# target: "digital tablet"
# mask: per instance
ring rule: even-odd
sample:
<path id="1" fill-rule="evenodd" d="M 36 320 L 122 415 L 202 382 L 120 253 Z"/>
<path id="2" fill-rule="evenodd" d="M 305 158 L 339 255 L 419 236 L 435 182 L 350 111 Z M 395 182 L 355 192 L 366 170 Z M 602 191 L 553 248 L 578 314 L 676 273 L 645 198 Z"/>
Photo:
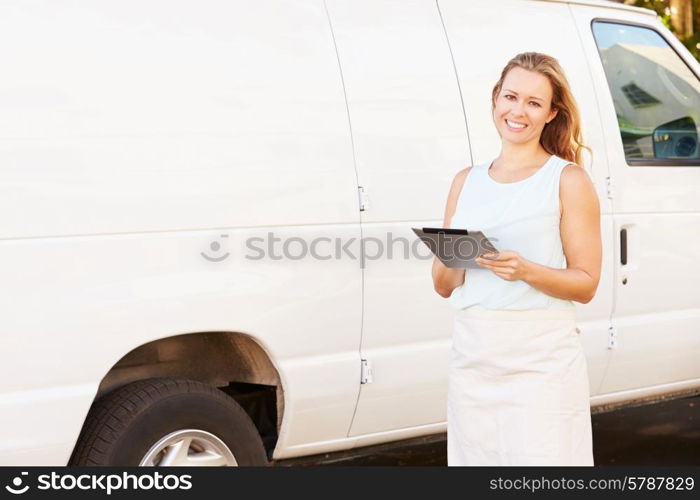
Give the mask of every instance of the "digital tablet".
<path id="1" fill-rule="evenodd" d="M 422 228 L 411 228 L 415 233 L 430 249 L 447 268 L 484 268 L 475 262 L 475 258 L 489 252 L 499 252 L 493 244 L 481 231 L 475 230 L 444 228 L 426 227 Z M 483 257 L 492 259 L 496 257 Z"/>

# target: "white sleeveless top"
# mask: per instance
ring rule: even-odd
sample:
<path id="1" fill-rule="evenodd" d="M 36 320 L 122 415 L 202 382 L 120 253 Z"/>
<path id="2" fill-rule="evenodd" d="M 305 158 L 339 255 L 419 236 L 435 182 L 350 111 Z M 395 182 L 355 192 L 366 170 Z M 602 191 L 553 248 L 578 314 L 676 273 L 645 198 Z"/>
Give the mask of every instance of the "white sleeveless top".
<path id="1" fill-rule="evenodd" d="M 459 197 L 450 227 L 471 230 L 481 230 L 498 250 L 515 250 L 525 259 L 554 268 L 566 269 L 566 261 L 563 252 L 559 228 L 560 218 L 559 184 L 561 171 L 571 162 L 552 154 L 548 161 L 530 177 L 517 182 L 501 183 L 492 179 L 488 172 L 491 163 L 474 165 L 468 174 Z M 458 309 L 476 305 L 495 310 L 563 309 L 574 309 L 573 301 L 552 297 L 521 280 L 509 281 L 501 278 L 486 268 L 473 269 L 467 268 L 465 275 L 465 282 L 454 290 L 448 300 L 451 305 Z"/>

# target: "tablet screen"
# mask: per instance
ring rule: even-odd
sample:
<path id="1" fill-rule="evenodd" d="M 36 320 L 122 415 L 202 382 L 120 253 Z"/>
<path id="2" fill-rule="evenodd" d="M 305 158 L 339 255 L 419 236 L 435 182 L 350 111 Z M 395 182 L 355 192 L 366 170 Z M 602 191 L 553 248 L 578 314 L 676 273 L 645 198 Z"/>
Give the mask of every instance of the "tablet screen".
<path id="1" fill-rule="evenodd" d="M 468 230 L 464 229 L 441 228 L 437 228 L 423 227 L 422 230 L 426 233 L 438 233 L 458 235 L 469 235 Z"/>

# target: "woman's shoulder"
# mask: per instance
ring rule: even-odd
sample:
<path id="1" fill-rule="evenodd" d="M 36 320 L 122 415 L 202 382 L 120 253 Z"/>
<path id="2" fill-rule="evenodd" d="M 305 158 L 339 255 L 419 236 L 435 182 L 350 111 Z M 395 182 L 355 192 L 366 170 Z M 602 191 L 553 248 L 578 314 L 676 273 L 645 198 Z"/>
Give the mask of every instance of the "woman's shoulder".
<path id="1" fill-rule="evenodd" d="M 455 181 L 461 182 L 463 183 L 465 179 L 466 179 L 473 167 L 473 166 L 470 165 L 458 171 L 455 177 Z"/>
<path id="2" fill-rule="evenodd" d="M 458 196 L 459 193 L 461 193 L 463 186 L 472 169 L 477 168 L 479 165 L 471 165 L 464 168 L 457 172 L 453 180 L 452 187 L 454 192 L 454 196 Z"/>
<path id="3" fill-rule="evenodd" d="M 576 184 L 583 182 L 590 181 L 590 177 L 587 171 L 580 165 L 574 162 L 560 158 L 561 170 L 561 183 Z"/>
<path id="4" fill-rule="evenodd" d="M 456 209 L 459 198 L 466 180 L 473 166 L 467 166 L 456 173 L 453 179 L 448 196 L 446 210 L 445 227 L 449 227 L 450 220 Z"/>
<path id="5" fill-rule="evenodd" d="M 593 206 L 599 203 L 595 187 L 589 174 L 583 167 L 574 162 L 565 161 L 561 173 L 559 188 L 560 195 L 563 205 L 586 205 Z"/>
<path id="6" fill-rule="evenodd" d="M 560 182 L 563 183 L 575 184 L 585 180 L 586 177 L 589 177 L 588 172 L 581 166 L 574 161 L 568 160 L 555 154 L 552 154 L 554 167 L 553 172 L 556 172 L 560 178 Z"/>
<path id="7" fill-rule="evenodd" d="M 474 170 L 487 168 L 489 164 L 487 163 L 481 163 L 477 164 L 470 165 L 458 171 L 454 176 L 452 184 L 450 193 L 451 197 L 457 197 L 462 191 L 462 189 L 467 178 L 472 172 Z"/>

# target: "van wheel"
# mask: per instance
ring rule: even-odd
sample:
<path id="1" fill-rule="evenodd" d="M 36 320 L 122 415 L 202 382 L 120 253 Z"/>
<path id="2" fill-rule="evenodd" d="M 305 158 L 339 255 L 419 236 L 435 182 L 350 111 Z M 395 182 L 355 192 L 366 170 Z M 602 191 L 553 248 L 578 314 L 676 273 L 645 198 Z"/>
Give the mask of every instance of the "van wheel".
<path id="1" fill-rule="evenodd" d="M 97 466 L 253 466 L 267 465 L 267 458 L 259 433 L 245 410 L 233 399 L 214 387 L 193 380 L 158 378 L 130 383 L 103 396 L 93 403 L 68 465 Z"/>

